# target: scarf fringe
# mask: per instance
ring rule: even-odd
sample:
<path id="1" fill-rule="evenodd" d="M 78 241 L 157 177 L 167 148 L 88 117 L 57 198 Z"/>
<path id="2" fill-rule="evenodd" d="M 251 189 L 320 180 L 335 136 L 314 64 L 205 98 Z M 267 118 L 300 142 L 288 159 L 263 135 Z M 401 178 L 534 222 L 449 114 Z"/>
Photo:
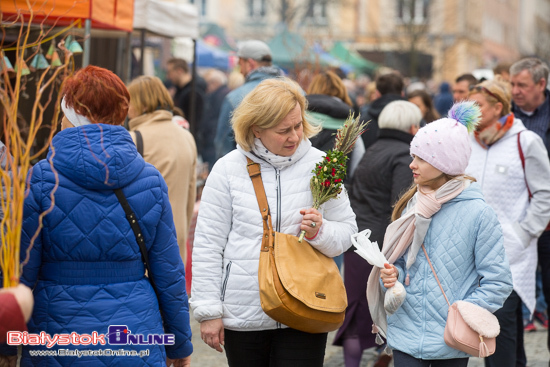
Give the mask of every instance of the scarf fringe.
<path id="1" fill-rule="evenodd" d="M 384 343 L 384 342 L 380 334 L 381 333 L 376 333 L 376 338 L 375 340 L 376 344 L 381 345 L 385 344 Z"/>

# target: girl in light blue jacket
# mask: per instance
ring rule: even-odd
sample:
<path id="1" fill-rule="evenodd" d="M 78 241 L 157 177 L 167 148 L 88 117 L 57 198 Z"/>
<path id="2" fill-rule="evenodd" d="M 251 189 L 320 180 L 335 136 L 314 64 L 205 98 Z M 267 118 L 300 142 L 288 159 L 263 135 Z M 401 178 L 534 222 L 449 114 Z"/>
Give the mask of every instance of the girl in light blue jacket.
<path id="1" fill-rule="evenodd" d="M 386 268 L 380 271 L 374 270 L 369 279 L 367 294 L 371 312 L 377 331 L 387 338 L 388 346 L 393 350 L 395 366 L 467 366 L 469 355 L 446 345 L 443 336 L 449 307 L 440 289 L 424 252 L 421 248 L 423 244 L 450 303 L 460 300 L 469 302 L 493 312 L 500 308 L 512 290 L 512 279 L 504 249 L 501 229 L 495 213 L 485 202 L 478 185 L 473 178 L 463 175 L 471 153 L 468 131 L 478 123 L 480 114 L 479 107 L 471 102 L 463 102 L 453 106 L 448 117 L 436 121 L 419 130 L 411 144 L 411 150 L 414 185 L 396 204 L 392 215 L 393 223 L 387 228 L 382 251 L 393 265 L 385 264 Z M 396 281 L 403 283 L 407 293 L 403 304 L 394 314 L 386 316 L 380 294 L 395 285 Z"/>

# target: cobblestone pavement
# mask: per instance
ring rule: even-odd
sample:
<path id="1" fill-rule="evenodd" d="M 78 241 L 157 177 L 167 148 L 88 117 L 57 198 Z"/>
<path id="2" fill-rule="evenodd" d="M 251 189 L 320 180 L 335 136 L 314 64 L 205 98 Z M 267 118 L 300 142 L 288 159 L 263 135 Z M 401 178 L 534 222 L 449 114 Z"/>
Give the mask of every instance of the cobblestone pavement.
<path id="1" fill-rule="evenodd" d="M 200 338 L 200 332 L 199 325 L 191 314 L 191 322 L 193 337 L 194 352 L 192 356 L 192 366 L 203 367 L 218 367 L 227 366 L 227 361 L 224 353 L 219 353 L 207 346 Z M 546 347 L 547 331 L 542 329 L 539 325 L 538 331 L 525 334 L 525 340 L 526 352 L 528 360 L 528 367 L 549 367 L 550 355 Z M 335 332 L 329 334 L 329 339 L 326 351 L 324 367 L 344 367 L 342 348 L 331 345 Z M 362 360 L 361 367 L 372 367 L 377 357 L 376 353 L 371 349 L 364 352 Z M 468 367 L 484 367 L 483 359 L 478 358 L 471 358 Z"/>

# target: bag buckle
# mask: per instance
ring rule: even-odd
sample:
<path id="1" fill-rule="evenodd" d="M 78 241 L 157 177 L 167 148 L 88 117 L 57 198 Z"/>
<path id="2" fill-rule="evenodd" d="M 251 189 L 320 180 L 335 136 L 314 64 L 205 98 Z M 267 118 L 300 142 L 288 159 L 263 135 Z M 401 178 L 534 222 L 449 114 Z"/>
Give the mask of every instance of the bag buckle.
<path id="1" fill-rule="evenodd" d="M 259 164 L 255 162 L 250 162 L 252 163 L 247 163 L 247 169 L 250 177 L 254 177 L 258 176 L 261 172 L 260 167 L 259 169 Z M 256 170 L 251 171 L 251 166 L 256 166 L 255 169 Z"/>

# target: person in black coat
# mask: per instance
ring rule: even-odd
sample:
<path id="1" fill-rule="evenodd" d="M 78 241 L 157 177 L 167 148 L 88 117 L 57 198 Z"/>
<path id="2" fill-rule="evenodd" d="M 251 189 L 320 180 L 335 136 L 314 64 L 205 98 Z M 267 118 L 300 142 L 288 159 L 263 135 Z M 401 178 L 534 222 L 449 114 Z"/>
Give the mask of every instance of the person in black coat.
<path id="1" fill-rule="evenodd" d="M 332 71 L 326 71 L 318 74 L 313 78 L 307 92 L 306 98 L 308 102 L 308 115 L 314 125 L 321 125 L 323 129 L 317 135 L 310 139 L 312 145 L 316 148 L 326 152 L 334 148 L 337 130 L 343 126 L 350 115 L 358 115 L 349 96 L 345 85 L 340 77 Z M 347 189 L 354 171 L 363 155 L 365 150 L 362 142 L 360 139 L 356 142 L 354 150 L 349 155 L 349 164 L 348 173 L 343 182 Z"/>
<path id="2" fill-rule="evenodd" d="M 175 93 L 173 97 L 174 101 L 174 105 L 182 110 L 184 115 L 183 117 L 189 121 L 190 127 L 189 129 L 199 146 L 200 145 L 199 136 L 199 132 L 201 128 L 205 105 L 205 97 L 207 85 L 204 79 L 196 74 L 194 93 L 192 83 L 193 76 L 186 61 L 179 58 L 173 58 L 167 61 L 167 77 L 175 88 Z M 194 95 L 194 104 L 193 101 L 193 93 Z"/>
<path id="3" fill-rule="evenodd" d="M 398 100 L 406 100 L 403 96 L 404 82 L 402 76 L 394 72 L 382 75 L 376 78 L 376 90 L 375 92 L 380 96 L 362 111 L 363 121 L 370 121 L 366 131 L 362 136 L 365 148 L 367 149 L 378 139 L 379 133 L 379 127 L 378 122 L 379 116 L 384 108 L 391 102 Z"/>
<path id="4" fill-rule="evenodd" d="M 410 101 L 393 101 L 384 108 L 379 117 L 379 138 L 367 149 L 354 174 L 349 195 L 351 204 L 355 213 L 359 232 L 368 228 L 372 231 L 370 240 L 382 247 L 385 231 L 391 220 L 392 207 L 402 193 L 408 189 L 413 182 L 413 177 L 409 166 L 412 161 L 409 150 L 413 136 L 418 131 L 422 117 L 420 109 Z M 349 251 L 344 254 L 344 276 L 348 299 L 348 306 L 343 326 L 339 330 L 334 340 L 334 345 L 344 345 L 345 367 L 358 367 L 363 350 L 376 346 L 375 335 L 371 333 L 372 321 L 365 295 L 368 277 L 373 267 L 353 251 Z"/>
<path id="5" fill-rule="evenodd" d="M 220 114 L 222 104 L 225 97 L 230 91 L 227 85 L 227 76 L 222 71 L 215 69 L 210 69 L 204 76 L 207 86 L 206 102 L 204 111 L 203 120 L 199 130 L 199 140 L 200 144 L 198 147 L 199 152 L 204 162 L 208 162 L 208 167 L 210 171 L 216 161 L 216 157 L 214 143 L 214 139 L 216 135 L 218 118 Z"/>

